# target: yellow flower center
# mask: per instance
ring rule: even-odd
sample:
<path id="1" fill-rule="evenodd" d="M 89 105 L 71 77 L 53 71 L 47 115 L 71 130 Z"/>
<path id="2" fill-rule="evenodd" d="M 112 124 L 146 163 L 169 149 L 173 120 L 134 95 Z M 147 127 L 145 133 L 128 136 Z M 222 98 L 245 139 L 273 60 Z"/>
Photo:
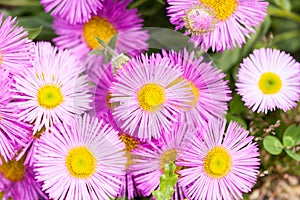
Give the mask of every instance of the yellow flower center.
<path id="1" fill-rule="evenodd" d="M 193 83 L 193 82 L 181 77 L 176 79 L 173 82 L 168 85 L 168 87 L 174 86 L 175 85 L 184 80 L 188 82 L 187 85 L 187 89 L 189 86 L 190 91 L 192 92 L 193 96 L 190 100 L 189 105 L 190 105 L 192 106 L 188 108 L 183 108 L 184 110 L 188 110 L 196 105 L 198 101 L 199 95 L 200 97 L 199 90 Z"/>
<path id="2" fill-rule="evenodd" d="M 125 134 L 121 134 L 123 135 L 120 135 L 121 140 L 123 141 L 126 146 L 126 151 L 131 151 L 138 147 L 139 143 L 140 142 L 129 135 Z"/>
<path id="3" fill-rule="evenodd" d="M 236 10 L 237 4 L 237 0 L 200 0 L 200 2 L 205 4 L 207 6 L 211 8 L 215 11 L 216 17 L 217 19 L 225 21 L 228 17 L 232 16 L 233 12 Z"/>
<path id="4" fill-rule="evenodd" d="M 192 90 L 193 96 L 193 98 L 191 102 L 191 106 L 193 107 L 197 104 L 199 96 L 199 89 L 190 81 L 189 80 L 189 85 Z"/>
<path id="5" fill-rule="evenodd" d="M 267 72 L 263 74 L 262 74 L 258 83 L 258 85 L 261 90 L 264 94 L 275 94 L 280 91 L 280 90 L 282 86 L 282 82 L 280 78 L 277 74 L 271 72 Z"/>
<path id="6" fill-rule="evenodd" d="M 163 167 L 167 164 L 171 164 L 169 163 L 174 162 L 176 161 L 177 153 L 176 149 L 171 149 L 166 151 L 161 155 L 160 160 L 160 168 L 163 169 L 165 168 Z"/>
<path id="7" fill-rule="evenodd" d="M 97 36 L 99 38 L 107 44 L 117 32 L 115 28 L 105 19 L 101 18 L 103 17 L 93 16 L 88 22 L 83 25 L 83 33 L 84 39 L 89 47 L 92 49 L 96 48 L 99 45 L 95 37 Z"/>
<path id="8" fill-rule="evenodd" d="M 1 51 L 0 54 L 0 70 L 2 68 L 1 64 L 3 63 L 3 56 Z"/>
<path id="9" fill-rule="evenodd" d="M 106 104 L 108 107 L 109 108 L 112 110 L 113 107 L 111 103 L 109 102 L 111 98 L 111 92 L 107 92 L 106 95 L 106 99 L 105 100 Z"/>
<path id="10" fill-rule="evenodd" d="M 160 108 L 160 105 L 164 103 L 166 94 L 165 95 L 165 90 L 161 85 L 155 84 L 145 84 L 138 92 L 138 99 L 140 106 L 140 107 L 146 111 L 152 112 L 155 111 Z"/>
<path id="11" fill-rule="evenodd" d="M 130 169 L 129 168 L 133 163 L 133 159 L 134 157 L 132 153 L 130 152 L 133 150 L 137 148 L 139 144 L 139 141 L 130 136 L 126 134 L 121 134 L 120 137 L 124 144 L 125 144 L 126 148 L 126 154 L 127 160 L 126 169 Z"/>
<path id="12" fill-rule="evenodd" d="M 95 172 L 96 164 L 97 163 L 96 159 L 90 150 L 85 147 L 78 147 L 70 150 L 66 158 L 66 165 L 68 170 L 71 175 L 77 178 L 87 178 Z"/>
<path id="13" fill-rule="evenodd" d="M 231 157 L 228 152 L 224 147 L 218 146 L 209 151 L 204 160 L 204 170 L 210 177 L 215 178 L 221 178 L 227 175 L 231 169 L 232 164 L 231 161 L 232 161 Z"/>
<path id="14" fill-rule="evenodd" d="M 12 182 L 17 182 L 23 180 L 25 172 L 25 168 L 24 163 L 25 157 L 23 157 L 18 161 L 17 161 L 14 159 L 10 161 L 6 162 L 5 162 L 3 158 L 1 158 L 2 162 L 2 165 L 0 165 L 0 171 L 6 179 L 10 180 Z"/>
<path id="15" fill-rule="evenodd" d="M 55 108 L 63 102 L 63 96 L 61 92 L 60 88 L 55 85 L 45 85 L 40 88 L 38 92 L 37 97 L 39 105 L 47 109 L 53 109 Z"/>

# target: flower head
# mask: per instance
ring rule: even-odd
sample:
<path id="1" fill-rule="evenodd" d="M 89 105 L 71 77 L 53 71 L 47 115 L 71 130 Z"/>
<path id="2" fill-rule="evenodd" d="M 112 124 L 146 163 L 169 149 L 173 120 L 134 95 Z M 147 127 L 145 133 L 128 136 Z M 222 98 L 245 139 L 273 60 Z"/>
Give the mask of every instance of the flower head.
<path id="1" fill-rule="evenodd" d="M 86 76 L 81 75 L 84 70 L 84 68 L 77 59 L 66 51 L 58 51 L 48 43 L 38 43 L 35 47 L 36 58 L 33 63 L 33 68 L 26 70 L 26 74 L 15 76 L 16 83 L 15 88 L 16 95 L 13 96 L 18 100 L 15 104 L 22 110 L 19 115 L 20 119 L 34 124 L 34 132 L 40 131 L 44 125 L 47 131 L 54 124 L 61 120 L 66 123 L 76 114 L 80 114 L 88 109 L 89 109 L 90 97 L 88 93 L 89 88 L 87 82 Z"/>
<path id="2" fill-rule="evenodd" d="M 79 58 L 86 59 L 89 52 L 93 49 L 99 46 L 95 36 L 107 43 L 118 33 L 116 45 L 116 51 L 120 54 L 123 50 L 130 55 L 135 56 L 148 48 L 146 41 L 149 37 L 146 31 L 141 29 L 143 20 L 138 15 L 136 9 L 126 9 L 131 0 L 115 1 L 117 0 L 104 0 L 103 5 L 104 9 L 100 10 L 90 19 L 86 22 L 81 24 L 73 25 L 68 24 L 64 21 L 58 18 L 54 19 L 53 28 L 58 36 L 53 40 L 59 48 L 68 49 Z M 97 56 L 93 55 L 92 58 L 97 60 Z"/>
<path id="3" fill-rule="evenodd" d="M 255 51 L 248 57 L 243 60 L 238 73 L 238 80 L 236 84 L 238 93 L 242 96 L 242 100 L 244 101 L 246 106 L 250 107 L 254 111 L 267 113 L 268 110 L 272 111 L 278 108 L 286 111 L 296 106 L 300 96 L 300 64 L 288 54 L 284 52 L 280 52 L 279 50 L 262 48 Z"/>
<path id="4" fill-rule="evenodd" d="M 51 12 L 51 15 L 57 17 L 61 18 L 65 20 L 69 23 L 71 24 L 82 23 L 86 22 L 94 15 L 102 8 L 102 1 L 104 0 L 67 0 L 63 1 L 59 0 L 41 0 L 41 4 L 43 5 L 46 12 Z"/>
<path id="5" fill-rule="evenodd" d="M 223 51 L 227 49 L 234 49 L 237 45 L 240 49 L 242 44 L 246 42 L 245 37 L 250 37 L 248 34 L 256 31 L 252 28 L 258 26 L 263 21 L 267 11 L 268 2 L 261 0 L 185 0 L 168 0 L 169 7 L 167 8 L 171 23 L 176 26 L 176 29 L 186 28 L 186 34 L 191 34 L 191 40 L 196 46 L 200 46 L 203 49 L 207 50 L 212 47 L 212 51 Z"/>
<path id="6" fill-rule="evenodd" d="M 176 63 L 172 63 L 170 59 L 166 58 L 162 58 L 159 54 L 153 54 L 150 58 L 146 55 L 132 59 L 116 77 L 116 80 L 110 88 L 111 94 L 111 102 L 120 104 L 113 109 L 113 114 L 117 121 L 123 121 L 121 128 L 127 133 L 142 139 L 159 138 L 164 128 L 167 131 L 171 130 L 172 124 L 178 120 L 178 117 L 182 108 L 189 107 L 188 103 L 190 98 L 192 98 L 192 93 L 186 81 L 177 79 L 182 76 L 182 71 Z"/>
<path id="7" fill-rule="evenodd" d="M 182 177 L 179 181 L 179 185 L 185 188 L 189 198 L 194 199 L 242 199 L 242 192 L 249 192 L 256 181 L 259 170 L 259 150 L 256 143 L 252 141 L 254 136 L 248 136 L 249 132 L 243 129 L 241 126 L 234 122 L 229 123 L 227 130 L 225 130 L 226 124 L 225 120 L 216 119 L 210 121 L 208 125 L 204 130 L 202 137 L 195 137 L 191 145 L 183 153 L 179 153 L 179 160 L 176 164 L 185 168 L 178 172 Z"/>
<path id="8" fill-rule="evenodd" d="M 213 66 L 211 62 L 204 62 L 204 57 L 200 56 L 199 58 L 194 58 L 194 52 L 189 53 L 188 51 L 184 50 L 184 51 L 177 53 L 173 51 L 168 52 L 164 51 L 163 52 L 164 57 L 170 58 L 173 62 L 178 64 L 183 70 L 183 75 L 179 78 L 186 80 L 189 84 L 190 89 L 192 90 L 193 96 L 190 100 L 191 107 L 182 111 L 181 118 L 181 122 L 188 123 L 196 128 L 200 125 L 205 126 L 208 121 L 212 118 L 217 117 L 222 117 L 225 113 L 228 107 L 227 102 L 231 99 L 229 95 L 231 91 L 227 85 L 227 81 L 224 81 L 225 74 L 218 69 Z"/>
<path id="9" fill-rule="evenodd" d="M 124 151 L 122 151 L 125 147 L 118 137 L 117 132 L 102 121 L 85 114 L 86 115 L 75 117 L 70 126 L 63 124 L 59 124 L 51 129 L 51 134 L 43 134 L 38 142 L 38 147 L 34 153 L 35 163 L 34 162 L 37 180 L 42 181 L 43 185 L 42 187 L 45 192 L 49 194 L 50 198 L 57 199 L 89 199 L 108 199 L 117 196 L 121 183 L 120 179 L 124 176 L 125 172 L 126 157 Z M 60 189 L 62 184 L 65 190 Z"/>
<path id="10" fill-rule="evenodd" d="M 138 148 L 133 151 L 133 163 L 130 169 L 133 173 L 135 182 L 139 191 L 145 196 L 151 195 L 151 192 L 159 187 L 160 177 L 164 172 L 164 166 L 172 162 L 176 163 L 178 154 L 186 149 L 189 145 L 191 140 L 196 136 L 194 131 L 188 129 L 188 126 L 183 124 L 175 124 L 171 132 L 165 132 L 159 139 L 155 140 L 149 140 Z M 185 195 L 183 189 L 176 184 L 175 190 L 172 199 L 184 199 Z M 176 167 L 175 172 L 179 171 L 180 167 Z"/>
<path id="11" fill-rule="evenodd" d="M 24 161 L 25 157 L 23 157 L 19 160 L 17 162 L 15 158 L 9 161 L 5 161 L 1 157 L 2 163 L 0 166 L 0 192 L 4 193 L 3 199 L 10 199 L 8 198 L 17 199 L 30 200 L 44 198 L 42 199 L 47 199 L 47 197 L 42 191 L 41 187 L 41 183 L 36 181 L 34 175 L 33 168 L 26 165 L 24 165 Z"/>
<path id="12" fill-rule="evenodd" d="M 24 31 L 23 27 L 17 27 L 15 21 L 16 23 L 16 18 L 13 18 L 10 16 L 5 19 L 3 18 L 4 14 L 2 13 L 0 16 L 0 68 L 7 70 L 13 74 L 19 74 L 26 68 L 31 66 L 31 53 L 32 43 L 26 37 L 28 33 Z"/>

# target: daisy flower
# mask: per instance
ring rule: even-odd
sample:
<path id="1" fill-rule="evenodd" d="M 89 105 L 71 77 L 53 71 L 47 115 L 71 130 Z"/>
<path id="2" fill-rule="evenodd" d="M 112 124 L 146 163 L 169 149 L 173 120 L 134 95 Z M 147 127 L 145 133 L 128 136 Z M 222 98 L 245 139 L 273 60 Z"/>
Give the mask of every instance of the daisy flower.
<path id="1" fill-rule="evenodd" d="M 0 192 L 4 192 L 3 199 L 16 199 L 29 200 L 42 199 L 48 199 L 46 195 L 42 192 L 41 188 L 41 184 L 35 180 L 34 175 L 33 168 L 26 165 L 24 165 L 24 156 L 19 160 L 17 162 L 15 158 L 7 162 L 2 159 L 2 163 L 0 166 Z"/>
<path id="2" fill-rule="evenodd" d="M 258 26 L 263 21 L 265 16 L 266 16 L 268 3 L 262 0 L 167 0 L 169 5 L 167 9 L 168 15 L 172 24 L 176 26 L 176 30 L 186 28 L 186 35 L 191 34 L 191 41 L 197 46 L 199 46 L 207 51 L 210 47 L 214 51 L 223 51 L 227 49 L 233 49 L 237 46 L 241 49 L 242 44 L 246 42 L 245 36 L 249 38 L 249 33 L 254 33 L 255 31 L 253 28 Z"/>
<path id="3" fill-rule="evenodd" d="M 131 170 L 134 176 L 134 179 L 138 189 L 145 196 L 149 196 L 153 191 L 159 187 L 160 180 L 160 176 L 164 173 L 164 166 L 173 162 L 175 163 L 178 154 L 183 151 L 189 146 L 190 142 L 196 135 L 192 130 L 189 130 L 187 125 L 180 125 L 177 123 L 169 134 L 168 132 L 162 134 L 162 137 L 156 140 L 149 140 L 143 145 L 136 149 L 132 151 L 133 157 L 133 163 L 131 166 Z M 185 195 L 183 189 L 176 184 L 174 193 L 172 199 L 184 199 Z M 176 173 L 180 168 L 177 167 L 175 170 Z"/>
<path id="4" fill-rule="evenodd" d="M 242 194 L 244 192 L 249 192 L 256 181 L 259 170 L 259 150 L 256 143 L 252 141 L 254 136 L 248 136 L 249 132 L 243 129 L 241 126 L 234 122 L 229 123 L 227 130 L 225 130 L 226 122 L 225 120 L 215 119 L 214 121 L 210 121 L 202 135 L 203 139 L 199 137 L 194 138 L 191 146 L 183 152 L 179 154 L 179 161 L 175 164 L 186 168 L 178 172 L 182 176 L 179 181 L 179 185 L 185 188 L 189 199 L 243 199 Z"/>
<path id="5" fill-rule="evenodd" d="M 12 81 L 9 76 L 9 72 L 1 68 L 0 73 L 0 92 L 1 90 L 0 99 L 0 155 L 4 161 L 11 160 L 17 151 L 21 148 L 27 145 L 28 142 L 32 133 L 32 126 L 26 123 L 19 120 L 18 113 L 21 111 L 13 105 L 10 101 L 12 100 L 12 92 L 10 91 L 12 83 Z M 1 158 L 0 163 L 1 165 Z"/>
<path id="6" fill-rule="evenodd" d="M 240 94 L 246 105 L 254 111 L 267 113 L 268 111 L 272 111 L 278 108 L 286 111 L 296 106 L 300 96 L 300 64 L 288 54 L 275 49 L 268 49 L 263 48 L 256 50 L 248 57 L 244 59 L 241 65 L 237 76 L 238 80 L 236 84 L 238 94 Z"/>
<path id="7" fill-rule="evenodd" d="M 172 126 L 178 119 L 181 109 L 189 107 L 188 103 L 192 97 L 192 93 L 186 81 L 177 79 L 182 76 L 182 71 L 176 63 L 172 63 L 170 59 L 166 58 L 161 58 L 160 54 L 153 54 L 150 58 L 146 55 L 132 59 L 124 67 L 116 77 L 116 80 L 110 88 L 111 94 L 111 103 L 120 104 L 114 108 L 113 113 L 116 120 L 123 122 L 121 126 L 122 130 L 131 135 L 142 139 L 149 139 L 152 137 L 156 138 L 160 137 L 162 130 L 170 131 Z"/>
<path id="8" fill-rule="evenodd" d="M 221 117 L 225 114 L 228 107 L 227 103 L 232 98 L 228 97 L 231 92 L 227 84 L 228 81 L 223 80 L 226 75 L 220 70 L 214 67 L 211 62 L 204 62 L 204 57 L 194 58 L 194 52 L 189 53 L 188 51 L 184 50 L 184 51 L 177 53 L 173 51 L 168 52 L 164 51 L 163 52 L 164 57 L 168 57 L 176 63 L 182 67 L 183 73 L 181 79 L 185 79 L 189 84 L 190 89 L 192 90 L 193 96 L 190 100 L 190 108 L 183 111 L 181 115 L 181 122 L 189 123 L 191 126 L 197 127 L 200 125 L 205 126 L 209 119 L 217 117 Z"/>
<path id="9" fill-rule="evenodd" d="M 32 48 L 32 44 L 29 39 L 25 38 L 28 34 L 23 28 L 16 25 L 16 18 L 9 16 L 5 19 L 3 12 L 0 15 L 0 68 L 7 70 L 13 74 L 17 73 L 17 74 L 25 68 L 31 66 L 31 58 L 30 49 Z"/>
<path id="10" fill-rule="evenodd" d="M 102 121 L 85 114 L 86 115 L 75 117 L 70 126 L 63 124 L 59 124 L 51 129 L 51 134 L 43 134 L 38 142 L 38 147 L 34 155 L 36 176 L 38 180 L 43 182 L 42 190 L 49 194 L 49 197 L 53 199 L 109 199 L 117 196 L 121 183 L 120 179 L 125 173 L 126 158 L 123 150 L 125 146 L 118 137 L 117 132 Z"/>
<path id="11" fill-rule="evenodd" d="M 84 70 L 84 66 L 82 66 L 80 61 L 66 51 L 59 51 L 49 43 L 37 43 L 35 46 L 35 55 L 36 59 L 33 62 L 33 68 L 26 70 L 24 75 L 15 76 L 15 88 L 16 95 L 13 96 L 17 101 L 15 104 L 22 110 L 19 115 L 20 119 L 30 123 L 34 123 L 34 134 L 45 126 L 46 130 L 48 131 L 52 125 L 63 120 L 66 124 L 75 114 L 80 114 L 90 108 L 89 106 L 90 100 L 89 88 L 86 77 L 82 74 Z"/>
<path id="12" fill-rule="evenodd" d="M 63 1 L 59 0 L 42 0 L 40 1 L 44 8 L 46 12 L 51 12 L 51 16 L 59 17 L 65 20 L 69 23 L 71 24 L 82 23 L 86 22 L 94 15 L 102 8 L 102 1 L 104 0 L 67 0 Z"/>
<path id="13" fill-rule="evenodd" d="M 85 23 L 74 25 L 67 24 L 67 22 L 58 18 L 54 18 L 53 28 L 58 36 L 53 40 L 59 48 L 68 49 L 79 58 L 86 59 L 88 53 L 93 49 L 99 46 L 98 42 L 95 37 L 97 36 L 106 43 L 107 43 L 118 33 L 116 45 L 116 51 L 120 54 L 123 50 L 131 56 L 139 55 L 143 50 L 147 50 L 148 45 L 146 41 L 149 37 L 146 31 L 142 29 L 142 20 L 137 13 L 137 9 L 126 9 L 131 0 L 104 0 L 103 5 L 104 9 L 100 10 L 89 20 Z M 96 58 L 100 56 L 92 56 Z"/>

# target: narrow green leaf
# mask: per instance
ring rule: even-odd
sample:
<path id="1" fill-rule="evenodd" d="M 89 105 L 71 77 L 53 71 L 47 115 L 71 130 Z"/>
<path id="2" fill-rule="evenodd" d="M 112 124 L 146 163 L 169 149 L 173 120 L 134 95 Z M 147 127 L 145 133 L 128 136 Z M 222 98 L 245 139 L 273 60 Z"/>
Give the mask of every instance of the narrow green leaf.
<path id="1" fill-rule="evenodd" d="M 43 28 L 44 27 L 40 26 L 36 28 L 23 28 L 28 32 L 28 36 L 27 36 L 30 40 L 34 40 L 41 32 Z"/>
<path id="2" fill-rule="evenodd" d="M 110 47 L 113 49 L 115 49 L 118 36 L 118 33 L 114 35 L 109 42 L 108 45 Z"/>
<path id="3" fill-rule="evenodd" d="M 271 154 L 275 155 L 279 155 L 282 152 L 283 146 L 279 139 L 274 136 L 266 136 L 263 141 L 264 148 Z"/>
<path id="4" fill-rule="evenodd" d="M 283 143 L 285 147 L 290 147 L 295 146 L 299 141 L 300 143 L 300 126 L 296 126 L 295 124 L 291 125 L 285 130 L 283 137 Z"/>
<path id="5" fill-rule="evenodd" d="M 104 53 L 104 50 L 93 49 L 93 50 L 89 52 L 89 55 L 104 55 L 105 51 Z"/>
<path id="6" fill-rule="evenodd" d="M 295 153 L 291 150 L 285 149 L 285 152 L 292 158 L 298 161 L 300 161 L 300 153 L 298 152 L 299 153 Z"/>
<path id="7" fill-rule="evenodd" d="M 290 11 L 291 9 L 291 4 L 290 0 L 275 0 L 275 2 L 278 6 L 287 11 Z"/>
<path id="8" fill-rule="evenodd" d="M 164 175 L 163 173 L 160 177 L 160 186 L 159 190 L 155 190 L 151 193 L 156 197 L 156 200 L 169 200 L 174 192 L 174 187 L 177 182 L 178 178 L 178 176 L 179 175 L 175 174 L 176 165 L 172 162 L 170 164 L 166 164 L 164 168 Z"/>

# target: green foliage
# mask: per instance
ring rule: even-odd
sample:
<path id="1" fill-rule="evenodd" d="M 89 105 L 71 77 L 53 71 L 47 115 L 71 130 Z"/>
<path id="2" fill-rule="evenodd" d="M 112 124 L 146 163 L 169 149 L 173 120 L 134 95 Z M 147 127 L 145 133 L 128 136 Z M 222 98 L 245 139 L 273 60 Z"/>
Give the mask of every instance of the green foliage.
<path id="1" fill-rule="evenodd" d="M 24 29 L 28 32 L 28 36 L 27 36 L 29 39 L 34 40 L 41 32 L 43 28 L 41 25 L 40 27 L 34 28 L 28 28 Z"/>
<path id="2" fill-rule="evenodd" d="M 176 168 L 176 166 L 172 161 L 170 164 L 166 164 L 164 167 L 164 175 L 163 173 L 160 177 L 160 183 L 159 190 L 155 190 L 151 193 L 156 197 L 156 200 L 169 200 L 174 192 L 174 187 L 177 182 L 178 178 L 178 175 L 174 172 Z"/>
<path id="3" fill-rule="evenodd" d="M 298 151 L 297 153 L 297 145 L 299 145 L 300 141 L 300 127 L 295 125 L 296 124 L 291 124 L 285 131 L 282 138 L 283 144 L 280 141 L 277 137 L 273 136 L 266 136 L 264 139 L 263 144 L 265 149 L 270 153 L 274 155 L 278 155 L 282 152 L 283 148 L 285 152 L 292 158 L 298 161 L 300 161 L 300 155 Z"/>
<path id="4" fill-rule="evenodd" d="M 273 136 L 266 136 L 263 141 L 264 148 L 270 153 L 273 155 L 278 155 L 282 152 L 283 148 L 283 146 L 279 139 L 277 137 Z"/>

